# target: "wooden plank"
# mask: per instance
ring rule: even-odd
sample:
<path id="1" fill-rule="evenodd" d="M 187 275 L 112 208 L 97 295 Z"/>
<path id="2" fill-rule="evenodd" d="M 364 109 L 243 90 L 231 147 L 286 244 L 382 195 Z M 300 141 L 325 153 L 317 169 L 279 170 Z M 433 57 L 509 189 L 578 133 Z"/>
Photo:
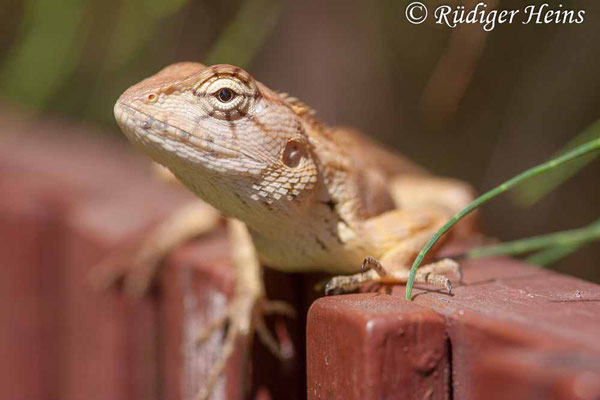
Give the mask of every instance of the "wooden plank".
<path id="1" fill-rule="evenodd" d="M 448 399 L 450 390 L 447 340 L 443 318 L 433 311 L 395 296 L 372 294 L 352 294 L 318 299 L 311 307 L 308 318 L 307 333 L 307 355 L 308 399 L 422 399 Z"/>
<path id="2" fill-rule="evenodd" d="M 525 399 L 543 399 L 562 400 L 581 399 L 591 400 L 600 398 L 600 356 L 593 354 L 563 350 L 549 350 L 514 348 L 501 348 L 481 354 L 480 358 L 473 360 L 473 370 L 474 400 Z"/>
<path id="3" fill-rule="evenodd" d="M 104 399 L 157 398 L 157 343 L 156 308 L 152 299 L 137 301 L 124 298 L 115 292 L 96 293 L 87 280 L 89 270 L 93 265 L 116 250 L 135 233 L 148 228 L 191 197 L 155 181 L 147 162 L 134 155 L 126 144 L 91 136 L 89 127 L 45 119 L 32 119 L 0 113 L 0 119 L 6 123 L 0 151 L 0 186 L 4 195 L 0 203 L 2 245 L 0 255 L 9 265 L 2 270 L 3 295 L 9 296 L 0 317 L 2 347 L 7 352 L 0 359 L 0 370 L 5 372 L 0 391 L 4 398 L 73 399 Z"/>
<path id="4" fill-rule="evenodd" d="M 436 381 L 426 381 L 427 389 L 419 391 L 408 382 L 390 392 L 383 391 L 389 382 L 380 379 L 379 375 L 393 374 L 392 382 L 399 383 L 407 376 L 416 376 L 410 382 L 417 382 L 424 379 L 411 364 L 411 354 L 428 355 L 426 342 L 434 340 L 449 345 L 441 354 L 452 370 L 452 397 L 460 399 L 483 399 L 504 398 L 503 386 L 514 385 L 510 399 L 547 398 L 566 399 L 576 391 L 579 384 L 584 385 L 587 393 L 598 393 L 592 384 L 600 373 L 598 361 L 600 350 L 600 286 L 571 277 L 536 268 L 508 258 L 491 258 L 463 262 L 464 284 L 455 286 L 452 296 L 440 290 L 416 290 L 414 303 L 403 302 L 404 287 L 393 287 L 390 294 L 368 294 L 332 297 L 317 301 L 309 314 L 307 347 L 309 398 L 386 398 L 389 392 L 403 398 L 423 398 L 424 393 L 431 398 L 443 398 L 446 394 L 445 386 Z M 405 323 L 404 332 L 421 332 L 411 342 L 405 357 L 397 353 L 402 344 L 391 345 L 400 320 Z M 420 313 L 433 312 L 440 319 L 435 327 L 419 328 L 420 319 L 408 322 L 417 309 Z M 382 326 L 381 336 L 384 344 L 373 344 L 373 326 Z M 561 357 L 572 364 L 558 366 L 556 361 Z"/>
<path id="5" fill-rule="evenodd" d="M 464 262 L 464 285 L 456 287 L 453 297 L 440 293 L 417 294 L 416 303 L 434 309 L 445 317 L 452 353 L 454 391 L 456 398 L 473 398 L 475 389 L 475 378 L 474 363 L 483 353 L 490 352 L 493 348 L 509 346 L 513 348 L 541 349 L 600 354 L 600 286 L 572 277 L 533 267 L 521 262 L 506 258 L 490 258 Z M 398 288 L 393 291 L 398 297 L 404 292 Z M 527 382 L 526 375 L 520 378 Z"/>
<path id="6" fill-rule="evenodd" d="M 13 399 L 53 399 L 59 396 L 59 354 L 60 319 L 52 317 L 61 306 L 59 292 L 60 285 L 59 260 L 57 249 L 61 235 L 60 227 L 55 217 L 55 207 L 48 198 L 43 198 L 44 194 L 30 185 L 0 173 L 0 205 L 0 256 L 2 266 L 0 270 L 0 398 Z"/>

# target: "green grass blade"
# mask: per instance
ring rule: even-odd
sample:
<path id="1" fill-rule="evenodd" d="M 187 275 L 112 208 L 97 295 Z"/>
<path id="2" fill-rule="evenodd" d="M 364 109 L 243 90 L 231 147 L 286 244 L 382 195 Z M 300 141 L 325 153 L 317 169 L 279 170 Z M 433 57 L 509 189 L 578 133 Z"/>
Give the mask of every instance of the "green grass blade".
<path id="1" fill-rule="evenodd" d="M 554 263 L 576 251 L 592 241 L 592 240 L 588 241 L 585 241 L 573 244 L 547 248 L 535 253 L 527 258 L 526 261 L 531 264 L 543 267 L 550 265 Z"/>
<path id="2" fill-rule="evenodd" d="M 489 246 L 480 247 L 467 252 L 466 257 L 473 258 L 498 255 L 515 255 L 522 254 L 541 249 L 558 248 L 569 248 L 595 240 L 600 239 L 600 219 L 586 227 L 537 236 Z"/>
<path id="3" fill-rule="evenodd" d="M 562 164 L 584 155 L 600 149 L 600 138 L 586 143 L 567 153 L 537 166 L 533 167 L 510 179 L 479 197 L 448 221 L 443 227 L 438 230 L 432 238 L 419 253 L 411 268 L 409 278 L 406 289 L 406 300 L 412 300 L 412 290 L 417 269 L 425 256 L 442 235 L 446 232 L 461 219 L 477 208 L 484 204 L 493 198 L 503 193 L 534 176 L 544 173 Z"/>
<path id="4" fill-rule="evenodd" d="M 249 0 L 242 3 L 241 7 L 232 21 L 223 32 L 211 50 L 205 61 L 209 65 L 219 63 L 227 63 L 239 66 L 243 68 L 248 68 L 257 51 L 277 24 L 281 12 L 285 2 L 278 0 Z"/>
<path id="5" fill-rule="evenodd" d="M 578 159 L 570 163 L 554 169 L 546 174 L 534 178 L 526 184 L 520 186 L 513 191 L 512 196 L 518 204 L 528 206 L 532 205 L 538 201 L 561 184 L 577 173 L 581 169 L 596 159 L 600 154 L 598 154 L 589 154 Z M 561 151 L 557 155 L 562 154 L 576 147 L 577 146 L 595 139 L 600 138 L 600 119 L 591 125 L 567 143 Z"/>
<path id="6" fill-rule="evenodd" d="M 13 48 L 9 52 L 0 72 L 0 85 L 2 97 L 9 97 L 20 102 L 30 108 L 43 108 L 75 69 L 79 60 L 87 32 L 87 26 L 83 26 L 79 23 L 86 9 L 86 1 L 78 0 L 66 0 L 58 4 L 53 0 L 29 0 L 24 3 L 22 28 Z"/>

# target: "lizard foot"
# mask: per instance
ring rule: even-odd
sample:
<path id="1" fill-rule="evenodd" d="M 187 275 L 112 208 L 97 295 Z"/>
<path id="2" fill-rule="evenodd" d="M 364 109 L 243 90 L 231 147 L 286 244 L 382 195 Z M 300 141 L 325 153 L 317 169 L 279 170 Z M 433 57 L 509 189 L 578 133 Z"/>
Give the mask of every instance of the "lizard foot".
<path id="1" fill-rule="evenodd" d="M 163 259 L 174 249 L 193 238 L 209 232 L 216 228 L 222 220 L 217 211 L 206 204 L 201 202 L 195 202 L 177 210 L 145 237 L 133 249 L 129 248 L 121 254 L 116 253 L 91 269 L 90 279 L 93 286 L 99 289 L 107 289 L 122 280 L 124 292 L 135 297 L 140 297 L 145 294 L 153 282 Z"/>
<path id="2" fill-rule="evenodd" d="M 204 328 L 197 337 L 196 344 L 202 346 L 217 330 L 225 330 L 225 335 L 219 356 L 212 365 L 201 388 L 196 395 L 195 400 L 205 400 L 209 398 L 215 386 L 235 348 L 238 339 L 243 338 L 245 343 L 249 343 L 254 332 L 265 346 L 280 360 L 290 359 L 294 353 L 293 348 L 280 345 L 278 340 L 271 334 L 264 320 L 264 316 L 277 314 L 295 318 L 296 313 L 293 307 L 287 303 L 280 301 L 270 301 L 262 297 L 255 300 L 246 296 L 236 296 L 229 305 L 225 314 Z"/>
<path id="3" fill-rule="evenodd" d="M 346 293 L 360 288 L 365 283 L 402 284 L 407 282 L 409 275 L 409 269 L 403 269 L 391 271 L 386 270 L 381 263 L 372 257 L 366 257 L 361 266 L 362 273 L 345 276 L 337 276 L 331 279 L 327 284 L 325 288 L 326 295 Z M 443 274 L 451 273 L 457 275 L 460 282 L 462 279 L 462 274 L 459 266 L 457 262 L 451 259 L 446 258 L 433 263 L 422 266 L 417 271 L 415 278 L 415 282 L 426 283 L 446 288 L 450 294 L 452 287 L 451 280 Z"/>

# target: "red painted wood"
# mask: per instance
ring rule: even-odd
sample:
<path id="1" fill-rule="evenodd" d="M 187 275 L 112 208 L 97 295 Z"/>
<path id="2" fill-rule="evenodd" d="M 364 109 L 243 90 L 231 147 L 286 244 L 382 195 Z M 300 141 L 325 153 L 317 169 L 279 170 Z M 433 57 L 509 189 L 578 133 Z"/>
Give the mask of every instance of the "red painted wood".
<path id="1" fill-rule="evenodd" d="M 564 400 L 578 399 L 593 400 L 600 399 L 600 355 L 570 350 L 544 350 L 528 348 L 501 348 L 483 354 L 473 362 L 473 369 L 474 399 L 487 400 L 515 399 Z"/>
<path id="2" fill-rule="evenodd" d="M 456 287 L 452 297 L 439 293 L 417 295 L 416 303 L 434 309 L 445 317 L 448 332 L 451 342 L 455 398 L 473 398 L 475 389 L 475 360 L 496 348 L 502 346 L 540 350 L 576 352 L 600 354 L 600 286 L 592 283 L 546 270 L 534 268 L 521 262 L 505 258 L 491 258 L 464 262 L 464 285 Z M 397 288 L 394 292 L 400 295 L 404 292 Z M 527 381 L 528 377 L 526 373 L 520 379 Z"/>
<path id="3" fill-rule="evenodd" d="M 157 380 L 156 310 L 151 300 L 137 301 L 122 298 L 117 292 L 97 293 L 91 288 L 87 279 L 90 268 L 101 259 L 120 247 L 122 241 L 141 229 L 147 228 L 191 196 L 167 188 L 155 180 L 147 163 L 131 153 L 126 145 L 97 139 L 80 133 L 86 128 L 55 121 L 22 119 L 0 114 L 0 118 L 7 128 L 0 151 L 0 185 L 3 195 L 0 200 L 0 257 L 6 262 L 1 271 L 2 303 L 0 310 L 0 346 L 3 352 L 0 362 L 0 397 L 20 399 L 93 398 L 106 399 L 157 398 Z"/>
<path id="4" fill-rule="evenodd" d="M 586 399 L 596 399 L 595 377 L 600 375 L 600 365 L 597 361 L 600 354 L 600 286 L 571 277 L 536 268 L 507 258 L 470 260 L 464 263 L 464 285 L 456 285 L 452 296 L 440 290 L 429 291 L 417 290 L 414 303 L 403 302 L 404 287 L 394 287 L 390 294 L 342 296 L 319 300 L 313 305 L 308 322 L 308 398 L 385 398 L 389 393 L 385 389 L 390 383 L 380 377 L 396 373 L 393 384 L 399 384 L 406 376 L 417 376 L 391 391 L 400 398 L 444 397 L 446 389 L 435 381 L 425 383 L 429 390 L 418 392 L 413 385 L 422 378 L 411 362 L 412 350 L 426 356 L 427 340 L 448 344 L 441 357 L 451 366 L 453 398 L 466 399 L 508 398 L 515 399 L 544 398 L 572 398 L 580 385 L 585 386 Z M 411 342 L 411 351 L 404 356 L 398 353 L 400 345 L 387 346 L 399 320 L 409 324 L 401 330 L 420 332 Z M 408 322 L 416 309 L 437 315 L 439 326 L 419 328 L 420 322 Z M 383 345 L 373 344 L 373 328 L 375 321 L 385 327 L 381 335 Z M 505 391 L 504 385 L 512 385 L 514 391 Z M 511 393 L 510 397 L 503 397 L 502 393 Z"/>
<path id="5" fill-rule="evenodd" d="M 0 289 L 0 398 L 13 399 L 27 398 L 44 399 L 58 398 L 59 390 L 58 381 L 60 320 L 53 317 L 61 305 L 59 293 L 60 288 L 58 255 L 57 248 L 60 242 L 60 228 L 56 221 L 54 206 L 32 187 L 0 174 L 0 205 Z"/>
<path id="6" fill-rule="evenodd" d="M 308 399 L 396 399 L 411 398 L 449 399 L 449 377 L 447 339 L 444 328 L 444 319 L 433 311 L 393 296 L 373 294 L 356 294 L 323 298 L 316 301 L 310 309 L 307 330 L 307 353 Z"/>

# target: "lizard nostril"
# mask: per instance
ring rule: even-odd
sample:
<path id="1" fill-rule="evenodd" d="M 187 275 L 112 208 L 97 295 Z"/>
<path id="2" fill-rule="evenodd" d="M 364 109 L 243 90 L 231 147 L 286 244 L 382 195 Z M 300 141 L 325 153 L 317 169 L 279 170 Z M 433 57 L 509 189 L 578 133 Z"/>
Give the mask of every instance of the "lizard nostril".
<path id="1" fill-rule="evenodd" d="M 157 95 L 155 93 L 151 93 L 147 95 L 147 100 L 151 102 L 155 102 L 157 99 Z"/>

